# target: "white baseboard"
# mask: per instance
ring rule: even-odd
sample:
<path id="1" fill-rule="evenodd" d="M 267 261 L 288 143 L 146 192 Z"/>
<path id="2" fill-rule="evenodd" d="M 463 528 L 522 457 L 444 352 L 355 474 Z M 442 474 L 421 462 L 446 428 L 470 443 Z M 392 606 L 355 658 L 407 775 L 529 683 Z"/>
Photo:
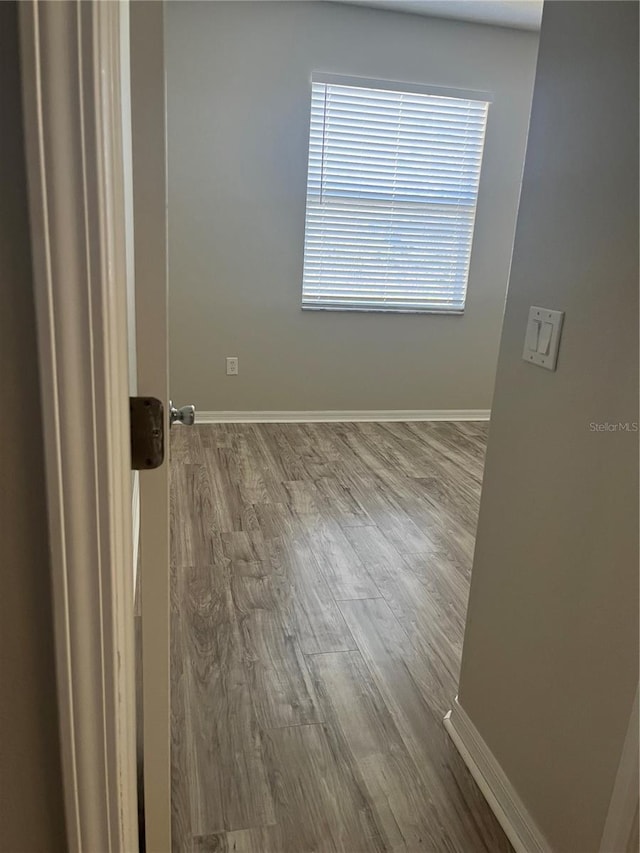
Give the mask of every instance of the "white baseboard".
<path id="1" fill-rule="evenodd" d="M 489 421 L 490 410 L 477 410 L 460 409 L 456 410 L 330 410 L 304 411 L 197 411 L 196 422 L 201 424 L 216 423 L 277 423 L 322 422 L 392 422 L 415 421 Z"/>
<path id="2" fill-rule="evenodd" d="M 637 688 L 623 747 L 600 846 L 601 853 L 610 853 L 610 851 L 630 851 L 637 847 L 637 837 L 633 838 L 634 826 L 637 833 L 639 777 L 639 726 L 639 697 Z"/>
<path id="3" fill-rule="evenodd" d="M 551 847 L 523 803 L 491 751 L 456 698 L 452 708 L 444 718 L 444 724 L 448 733 L 512 845 L 517 853 L 551 853 Z"/>

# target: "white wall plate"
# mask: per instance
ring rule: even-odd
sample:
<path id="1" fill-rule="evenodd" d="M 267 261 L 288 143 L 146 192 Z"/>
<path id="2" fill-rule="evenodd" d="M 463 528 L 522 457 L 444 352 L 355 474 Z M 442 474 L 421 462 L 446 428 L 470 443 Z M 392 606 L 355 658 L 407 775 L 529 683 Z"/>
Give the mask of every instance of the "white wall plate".
<path id="1" fill-rule="evenodd" d="M 558 351 L 564 316 L 564 312 L 540 307 L 532 306 L 529 311 L 522 359 L 526 361 L 553 371 L 556 367 Z"/>

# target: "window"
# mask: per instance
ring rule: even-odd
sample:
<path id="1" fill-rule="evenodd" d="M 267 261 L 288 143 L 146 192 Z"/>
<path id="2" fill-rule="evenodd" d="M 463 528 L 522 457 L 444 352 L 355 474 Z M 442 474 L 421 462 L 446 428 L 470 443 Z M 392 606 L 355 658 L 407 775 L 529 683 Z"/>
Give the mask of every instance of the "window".
<path id="1" fill-rule="evenodd" d="M 306 215 L 302 307 L 318 309 L 461 313 L 464 309 L 488 106 L 488 101 L 428 93 L 423 90 L 398 91 L 399 84 L 373 83 L 313 75 Z"/>

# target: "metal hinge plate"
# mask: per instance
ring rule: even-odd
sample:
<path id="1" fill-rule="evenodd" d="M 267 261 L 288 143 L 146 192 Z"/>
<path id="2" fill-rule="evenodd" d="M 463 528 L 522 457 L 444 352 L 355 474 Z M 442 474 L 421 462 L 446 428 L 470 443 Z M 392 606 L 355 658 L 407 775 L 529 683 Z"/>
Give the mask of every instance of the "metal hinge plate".
<path id="1" fill-rule="evenodd" d="M 158 468 L 164 460 L 164 411 L 162 401 L 152 397 L 130 397 L 131 466 L 133 470 L 144 470 Z"/>

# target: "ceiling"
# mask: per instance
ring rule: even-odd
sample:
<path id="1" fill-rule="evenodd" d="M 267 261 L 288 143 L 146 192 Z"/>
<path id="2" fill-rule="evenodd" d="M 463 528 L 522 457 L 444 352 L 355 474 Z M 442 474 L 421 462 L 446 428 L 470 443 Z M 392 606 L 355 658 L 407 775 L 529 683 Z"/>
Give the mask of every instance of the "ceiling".
<path id="1" fill-rule="evenodd" d="M 540 29 L 543 0 L 338 0 L 338 2 L 349 3 L 422 15 L 448 18 L 536 31 Z"/>

